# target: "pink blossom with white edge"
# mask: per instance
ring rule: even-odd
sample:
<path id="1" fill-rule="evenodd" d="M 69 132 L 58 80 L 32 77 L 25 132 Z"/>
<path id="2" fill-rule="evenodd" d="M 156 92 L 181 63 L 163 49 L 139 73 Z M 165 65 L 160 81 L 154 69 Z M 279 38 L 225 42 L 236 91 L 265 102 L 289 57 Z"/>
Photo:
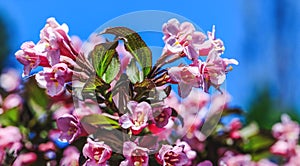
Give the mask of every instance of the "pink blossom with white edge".
<path id="1" fill-rule="evenodd" d="M 55 19 L 55 18 L 52 17 L 47 19 L 47 22 L 43 29 L 40 32 L 40 43 L 46 43 L 47 58 L 48 58 L 50 63 L 52 66 L 58 63 L 59 63 L 60 55 L 66 56 L 74 60 L 75 60 L 75 58 L 78 53 L 73 46 L 71 42 L 71 39 L 68 34 L 69 29 L 67 25 L 65 24 L 60 25 Z"/>
<path id="2" fill-rule="evenodd" d="M 183 98 L 187 97 L 191 91 L 193 87 L 198 88 L 203 84 L 203 79 L 201 74 L 199 71 L 198 67 L 194 66 L 185 66 L 183 67 L 171 67 L 168 71 L 168 73 L 170 77 L 170 82 L 173 83 L 178 83 L 178 91 L 179 95 Z"/>
<path id="3" fill-rule="evenodd" d="M 82 119 L 85 115 L 86 116 L 93 114 L 101 114 L 102 112 L 98 104 L 94 101 L 90 99 L 86 99 L 85 101 L 78 101 L 78 105 L 73 112 L 73 115 L 77 117 L 78 119 Z"/>
<path id="4" fill-rule="evenodd" d="M 50 67 L 50 65 L 45 52 L 45 47 L 42 45 L 36 45 L 31 41 L 29 42 L 24 42 L 21 46 L 21 50 L 17 51 L 15 54 L 16 58 L 20 63 L 24 65 L 24 68 L 23 75 L 27 76 L 29 75 L 31 70 L 37 68 L 38 66 L 49 67 Z"/>
<path id="5" fill-rule="evenodd" d="M 296 141 L 299 139 L 300 127 L 298 123 L 292 121 L 290 118 L 287 114 L 283 114 L 281 117 L 281 123 L 276 123 L 272 128 L 272 133 L 274 137 L 280 140 L 291 141 Z"/>
<path id="6" fill-rule="evenodd" d="M 177 140 L 176 145 L 176 146 L 183 147 L 183 151 L 186 155 L 188 159 L 188 161 L 187 165 L 192 165 L 192 161 L 197 157 L 197 155 L 196 151 L 192 150 L 191 146 L 186 142 L 184 141 Z"/>
<path id="7" fill-rule="evenodd" d="M 85 135 L 86 133 L 78 119 L 74 116 L 69 114 L 64 114 L 63 116 L 59 117 L 56 121 L 58 129 L 61 131 L 60 139 L 65 142 L 69 142 L 70 143 L 74 141 L 77 138 L 82 135 Z"/>
<path id="8" fill-rule="evenodd" d="M 287 157 L 293 154 L 294 152 L 294 148 L 295 150 L 296 144 L 293 142 L 287 142 L 282 140 L 278 140 L 277 142 L 270 147 L 270 151 L 272 154 L 279 155 Z"/>
<path id="9" fill-rule="evenodd" d="M 170 145 L 162 145 L 162 146 L 157 155 L 156 156 L 157 161 L 164 166 L 172 165 L 173 166 L 182 166 L 188 163 L 189 161 L 188 157 L 187 156 L 184 151 L 184 147 L 175 145 L 174 147 Z"/>
<path id="10" fill-rule="evenodd" d="M 135 135 L 140 133 L 148 124 L 147 122 L 152 115 L 152 109 L 150 105 L 146 102 L 136 103 L 138 102 L 133 101 L 129 101 L 127 105 L 129 112 L 125 114 L 120 117 L 119 122 L 122 128 L 126 129 L 130 128 L 133 134 Z"/>
<path id="11" fill-rule="evenodd" d="M 38 73 L 35 77 L 38 83 L 42 88 L 46 88 L 47 90 L 47 94 L 51 96 L 51 97 L 56 96 L 62 93 L 65 89 L 64 85 L 72 80 L 72 76 L 73 72 L 69 69 L 67 65 L 63 63 L 59 63 L 49 68 L 44 68 L 44 70 Z"/>
<path id="12" fill-rule="evenodd" d="M 205 79 L 207 79 L 213 84 L 217 86 L 221 85 L 224 81 L 225 81 L 227 72 L 231 70 L 231 68 L 228 68 L 230 64 L 238 65 L 238 61 L 234 60 L 236 59 L 231 59 L 221 58 L 219 52 L 218 54 L 217 50 L 211 50 L 208 55 L 206 60 L 205 67 L 204 71 L 207 72 L 209 77 Z M 202 67 L 203 66 L 199 66 L 199 71 Z"/>
<path id="13" fill-rule="evenodd" d="M 201 32 L 199 32 L 195 31 L 195 27 L 190 23 L 188 22 L 184 22 L 180 24 L 178 20 L 176 19 L 170 19 L 168 22 L 163 25 L 163 31 L 164 35 L 163 39 L 165 42 L 164 52 L 168 54 L 180 54 L 185 53 L 183 54 L 189 58 L 189 59 L 194 60 L 198 59 L 198 55 L 196 46 L 193 44 L 201 44 L 206 40 L 206 36 Z"/>
<path id="14" fill-rule="evenodd" d="M 90 137 L 89 139 L 88 137 L 87 142 L 84 146 L 82 151 L 85 158 L 87 158 L 87 160 L 84 165 L 87 166 L 106 166 L 107 164 L 106 165 L 107 160 L 111 157 L 112 151 L 112 149 L 107 145 L 103 143 L 105 142 L 99 142 L 93 141 Z"/>
<path id="15" fill-rule="evenodd" d="M 222 54 L 224 52 L 225 48 L 222 40 L 217 38 L 216 39 L 215 31 L 215 27 L 213 24 L 212 30 L 211 32 L 207 32 L 208 40 L 207 40 L 199 45 L 197 45 L 199 55 L 208 55 L 211 50 L 214 49 L 219 53 Z"/>
<path id="16" fill-rule="evenodd" d="M 136 143 L 128 141 L 123 143 L 123 154 L 126 159 L 125 160 L 121 162 L 120 166 L 148 166 L 148 162 L 149 158 L 148 153 L 149 150 L 147 148 L 139 147 Z"/>

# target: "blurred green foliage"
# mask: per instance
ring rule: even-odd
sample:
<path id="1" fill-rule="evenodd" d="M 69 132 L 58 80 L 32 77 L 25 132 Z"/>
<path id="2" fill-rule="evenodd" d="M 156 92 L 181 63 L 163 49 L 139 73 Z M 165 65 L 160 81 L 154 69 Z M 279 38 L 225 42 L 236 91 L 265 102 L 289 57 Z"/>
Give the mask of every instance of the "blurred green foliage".
<path id="1" fill-rule="evenodd" d="M 270 130 L 274 124 L 280 121 L 280 116 L 284 113 L 288 114 L 292 119 L 298 122 L 300 122 L 300 118 L 298 113 L 296 109 L 292 107 L 287 107 L 280 104 L 281 103 L 279 99 L 272 96 L 271 90 L 272 89 L 267 86 L 265 86 L 262 90 L 258 90 L 254 95 L 251 101 L 250 102 L 250 106 L 249 110 L 247 110 L 246 118 L 248 123 L 255 121 L 257 122 L 261 130 Z"/>

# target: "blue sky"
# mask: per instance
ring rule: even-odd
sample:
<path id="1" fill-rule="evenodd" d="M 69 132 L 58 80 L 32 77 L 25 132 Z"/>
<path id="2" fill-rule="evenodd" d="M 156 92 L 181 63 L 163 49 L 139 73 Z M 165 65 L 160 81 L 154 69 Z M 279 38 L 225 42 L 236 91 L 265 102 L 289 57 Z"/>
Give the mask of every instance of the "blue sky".
<path id="1" fill-rule="evenodd" d="M 70 29 L 70 35 L 76 35 L 83 39 L 87 39 L 89 35 L 104 23 L 121 15 L 136 11 L 149 10 L 157 10 L 166 11 L 178 14 L 191 20 L 203 29 L 205 32 L 211 30 L 212 25 L 216 25 L 217 32 L 217 36 L 223 39 L 226 49 L 224 57 L 235 58 L 240 61 L 240 65 L 235 68 L 229 75 L 225 85 L 228 91 L 232 94 L 233 98 L 232 104 L 247 107 L 248 102 L 251 95 L 251 91 L 250 84 L 254 82 L 256 75 L 250 72 L 251 57 L 246 58 L 241 55 L 243 50 L 242 46 L 245 29 L 243 26 L 244 21 L 243 16 L 245 8 L 240 0 L 210 0 L 180 1 L 164 1 L 160 0 L 142 1 L 101 1 L 97 0 L 83 1 L 66 1 L 56 0 L 48 1 L 32 0 L 28 1 L 12 0 L 7 1 L 0 1 L 0 14 L 5 17 L 6 22 L 10 28 L 10 33 L 13 34 L 11 42 L 12 52 L 16 52 L 24 41 L 32 40 L 36 43 L 39 39 L 39 31 L 44 26 L 45 22 L 48 17 L 55 17 L 59 23 L 67 23 Z M 264 15 L 255 10 L 257 16 Z M 147 22 L 147 20 L 144 22 L 136 22 L 136 24 L 142 24 Z M 268 12 L 269 8 L 265 8 L 263 12 Z M 265 66 L 267 69 L 270 63 Z"/>

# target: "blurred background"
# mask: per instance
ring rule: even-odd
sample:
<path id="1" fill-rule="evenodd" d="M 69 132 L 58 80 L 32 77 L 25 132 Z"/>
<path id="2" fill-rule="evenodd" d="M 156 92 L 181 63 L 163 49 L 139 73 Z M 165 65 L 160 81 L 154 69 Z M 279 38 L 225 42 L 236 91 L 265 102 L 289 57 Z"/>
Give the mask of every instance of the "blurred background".
<path id="1" fill-rule="evenodd" d="M 91 33 L 104 23 L 118 16 L 131 12 L 145 10 L 158 10 L 167 11 L 181 15 L 191 20 L 199 26 L 206 32 L 211 30 L 212 25 L 216 25 L 218 36 L 224 41 L 226 48 L 224 57 L 235 58 L 240 62 L 228 76 L 226 83 L 227 91 L 234 97 L 230 105 L 239 107 L 248 112 L 248 118 L 257 120 L 262 127 L 269 128 L 272 123 L 279 120 L 279 115 L 283 112 L 287 112 L 299 120 L 300 110 L 300 62 L 300 1 L 294 0 L 253 0 L 249 1 L 231 0 L 214 0 L 206 1 L 202 0 L 188 1 L 163 1 L 159 0 L 143 1 L 101 1 L 97 0 L 83 1 L 61 1 L 57 0 L 47 1 L 32 0 L 28 1 L 12 0 L 7 1 L 1 0 L 0 5 L 0 46 L 1 70 L 7 67 L 15 67 L 22 73 L 22 66 L 14 59 L 14 54 L 20 47 L 23 42 L 30 40 L 37 42 L 39 38 L 39 31 L 43 28 L 48 17 L 55 17 L 59 23 L 67 23 L 70 29 L 69 35 L 78 35 L 82 40 L 86 40 Z"/>

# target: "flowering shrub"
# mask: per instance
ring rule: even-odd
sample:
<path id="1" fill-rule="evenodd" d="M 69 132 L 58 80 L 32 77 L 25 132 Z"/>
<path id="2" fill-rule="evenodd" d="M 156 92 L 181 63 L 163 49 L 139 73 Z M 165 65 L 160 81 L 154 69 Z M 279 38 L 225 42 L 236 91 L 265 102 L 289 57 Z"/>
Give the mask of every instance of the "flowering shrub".
<path id="1" fill-rule="evenodd" d="M 221 85 L 226 81 L 226 76 L 232 69 L 232 65 L 238 65 L 237 60 L 221 57 L 225 50 L 223 41 L 216 37 L 215 27 L 206 34 L 195 29 L 194 25 L 188 22 L 181 23 L 175 18 L 162 25 L 163 39 L 165 45 L 157 61 L 152 63 L 152 52 L 137 32 L 125 27 L 110 27 L 98 34 L 93 34 L 88 42 L 83 44 L 78 37 L 69 37 L 67 24 L 60 25 L 54 18 L 49 18 L 45 26 L 40 32 L 40 40 L 36 44 L 31 41 L 22 44 L 21 49 L 15 53 L 17 60 L 24 65 L 23 80 L 12 69 L 1 75 L 0 118 L 0 165 L 99 165 L 121 165 L 144 166 L 149 165 L 180 166 L 194 165 L 201 166 L 222 165 L 220 166 L 279 165 L 294 166 L 299 165 L 300 154 L 299 137 L 299 124 L 291 120 L 287 114 L 282 115 L 282 121 L 273 126 L 272 135 L 261 132 L 255 122 L 246 125 L 240 117 L 228 118 L 228 115 L 242 115 L 241 109 L 227 107 L 230 97 Z M 185 59 L 189 64 L 173 65 L 178 59 Z M 35 75 L 31 75 L 31 71 L 38 67 L 43 68 Z M 226 117 L 230 122 L 219 121 Z"/>

